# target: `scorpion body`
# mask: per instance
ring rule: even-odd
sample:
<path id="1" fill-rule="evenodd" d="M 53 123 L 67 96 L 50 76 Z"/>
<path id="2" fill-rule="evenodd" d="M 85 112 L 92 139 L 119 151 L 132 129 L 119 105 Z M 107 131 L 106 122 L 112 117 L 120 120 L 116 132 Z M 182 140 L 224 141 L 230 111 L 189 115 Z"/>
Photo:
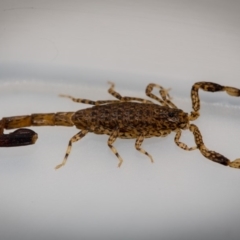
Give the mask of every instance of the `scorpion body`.
<path id="1" fill-rule="evenodd" d="M 179 109 L 173 104 L 167 90 L 160 86 L 155 84 L 148 84 L 146 91 L 147 95 L 161 104 L 155 104 L 151 101 L 141 98 L 127 97 L 123 97 L 114 90 L 114 84 L 112 84 L 108 92 L 119 100 L 113 100 L 95 101 L 84 99 L 77 99 L 67 95 L 60 95 L 71 99 L 75 102 L 90 104 L 95 106 L 74 112 L 64 112 L 41 114 L 34 114 L 22 116 L 6 117 L 0 121 L 1 131 L 3 135 L 3 129 L 9 129 L 20 128 L 16 132 L 26 134 L 29 130 L 20 130 L 24 127 L 35 126 L 77 126 L 75 127 L 82 130 L 70 139 L 66 153 L 63 162 L 55 168 L 59 168 L 65 164 L 70 153 L 73 141 L 74 143 L 84 137 L 87 133 L 92 132 L 96 134 L 109 134 L 108 145 L 119 160 L 118 166 L 120 167 L 123 161 L 121 157 L 113 145 L 114 141 L 118 138 L 129 139 L 136 139 L 135 148 L 142 153 L 148 156 L 152 163 L 153 157 L 140 146 L 145 138 L 156 137 L 164 137 L 172 132 L 176 132 L 175 143 L 181 148 L 188 151 L 199 149 L 203 156 L 217 163 L 235 168 L 240 168 L 240 159 L 231 162 L 231 161 L 219 153 L 207 149 L 203 142 L 201 133 L 196 125 L 189 123 L 199 117 L 200 102 L 198 94 L 198 89 L 214 92 L 221 91 L 226 91 L 229 95 L 236 96 L 240 96 L 240 90 L 232 87 L 225 87 L 218 84 L 207 82 L 194 83 L 191 93 L 192 103 L 193 110 L 190 115 Z M 179 141 L 181 136 L 181 130 L 188 129 L 194 134 L 196 146 L 190 148 L 185 144 Z M 24 145 L 24 140 L 19 143 L 19 146 L 31 144 L 35 143 L 37 136 L 35 135 L 29 144 L 29 136 Z M 154 87 L 158 88 L 161 98 L 155 96 L 152 92 Z M 13 143 L 15 132 L 7 135 L 3 138 L 10 139 Z M 3 147 L 10 146 L 16 146 L 18 144 L 12 145 L 6 141 Z"/>
<path id="2" fill-rule="evenodd" d="M 118 137 L 127 139 L 136 138 L 142 134 L 147 138 L 155 136 L 165 136 L 178 128 L 187 126 L 188 121 L 187 114 L 181 110 L 173 109 L 155 104 L 150 104 L 148 103 L 144 104 L 133 102 L 119 102 L 96 106 L 78 111 L 72 115 L 72 120 L 75 126 L 80 129 L 88 130 L 97 134 L 106 134 L 110 135 L 114 130 L 118 132 Z"/>

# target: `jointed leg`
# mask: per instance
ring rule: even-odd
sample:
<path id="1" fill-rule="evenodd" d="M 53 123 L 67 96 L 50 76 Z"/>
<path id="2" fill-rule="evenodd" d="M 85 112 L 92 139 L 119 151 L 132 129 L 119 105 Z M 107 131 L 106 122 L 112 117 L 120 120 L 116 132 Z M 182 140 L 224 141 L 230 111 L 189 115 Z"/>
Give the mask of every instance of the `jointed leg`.
<path id="1" fill-rule="evenodd" d="M 173 108 L 177 108 L 176 105 L 173 104 L 170 100 L 171 98 L 168 92 L 169 91 L 171 90 L 169 89 L 160 89 L 159 92 L 162 98 L 168 105 L 169 106 Z"/>
<path id="2" fill-rule="evenodd" d="M 118 130 L 115 130 L 110 136 L 108 140 L 108 145 L 114 154 L 115 154 L 119 161 L 118 167 L 120 167 L 123 161 L 121 157 L 117 151 L 115 147 L 114 148 L 112 144 L 114 143 L 118 136 Z"/>
<path id="3" fill-rule="evenodd" d="M 240 168 L 240 159 L 236 159 L 236 160 L 232 162 L 228 159 L 222 155 L 214 151 L 208 150 L 204 144 L 202 138 L 202 136 L 197 126 L 193 124 L 191 124 L 189 128 L 192 133 L 193 131 L 193 133 L 197 147 L 201 152 L 204 157 L 208 158 L 208 159 L 223 165 L 228 166 L 235 168 Z"/>
<path id="4" fill-rule="evenodd" d="M 81 131 L 72 137 L 69 142 L 66 153 L 64 159 L 61 164 L 58 165 L 54 168 L 57 169 L 65 165 L 67 161 L 67 159 L 70 153 L 72 147 L 72 143 L 77 141 L 84 137 L 88 132 L 88 130 L 83 130 Z"/>
<path id="5" fill-rule="evenodd" d="M 100 105 L 108 103 L 115 103 L 121 101 L 126 101 L 124 102 L 133 101 L 137 101 L 145 103 L 152 103 L 152 101 L 140 98 L 132 97 L 122 97 L 119 93 L 114 90 L 114 84 L 110 82 L 108 83 L 112 85 L 111 86 L 108 91 L 110 94 L 120 100 L 101 100 L 95 101 L 94 101 L 86 99 L 76 98 L 73 97 L 69 95 L 60 94 L 59 96 L 62 97 L 70 98 L 72 101 L 85 104 L 96 105 Z"/>
<path id="6" fill-rule="evenodd" d="M 115 87 L 114 83 L 110 82 L 108 82 L 110 85 L 111 83 L 111 85 L 108 91 L 111 95 L 115 97 L 121 101 L 127 102 L 132 101 L 137 101 L 145 103 L 152 103 L 152 101 L 145 99 L 133 97 L 122 97 L 119 93 L 114 90 L 114 85 Z"/>
<path id="7" fill-rule="evenodd" d="M 156 100 L 161 104 L 164 106 L 167 106 L 175 108 L 177 107 L 170 101 L 171 98 L 169 94 L 168 95 L 168 91 L 171 89 L 165 89 L 161 86 L 156 84 L 149 84 L 146 89 L 146 95 Z M 162 98 L 163 99 L 161 99 L 152 93 L 151 93 L 154 87 L 160 89 L 160 91 L 159 92 Z"/>
<path id="8" fill-rule="evenodd" d="M 79 103 L 94 105 L 99 105 L 109 103 L 115 103 L 120 101 L 116 100 L 104 100 L 94 101 L 86 99 L 75 98 L 71 96 L 67 95 L 64 95 L 62 94 L 58 96 L 63 97 L 69 98 L 73 101 Z"/>
<path id="9" fill-rule="evenodd" d="M 179 129 L 176 134 L 175 136 L 175 140 L 174 138 L 176 144 L 178 144 L 176 145 L 183 149 L 187 151 L 191 151 L 197 149 L 197 146 L 191 147 L 190 148 L 185 144 L 179 141 L 179 140 L 181 136 L 181 130 Z"/>
<path id="10" fill-rule="evenodd" d="M 194 84 L 191 90 L 192 107 L 194 111 L 192 112 L 191 113 L 191 119 L 189 120 L 194 120 L 198 118 L 199 114 L 200 106 L 200 100 L 198 92 L 199 89 L 210 92 L 215 92 L 226 91 L 229 95 L 238 97 L 239 95 L 240 97 L 240 89 L 235 88 L 233 87 L 223 86 L 215 83 L 209 82 L 198 82 Z"/>
<path id="11" fill-rule="evenodd" d="M 149 160 L 153 163 L 154 162 L 152 156 L 147 152 L 143 149 L 142 150 L 141 145 L 144 139 L 144 135 L 140 135 L 136 140 L 135 144 L 135 148 L 142 153 L 146 155 L 151 159 Z"/>

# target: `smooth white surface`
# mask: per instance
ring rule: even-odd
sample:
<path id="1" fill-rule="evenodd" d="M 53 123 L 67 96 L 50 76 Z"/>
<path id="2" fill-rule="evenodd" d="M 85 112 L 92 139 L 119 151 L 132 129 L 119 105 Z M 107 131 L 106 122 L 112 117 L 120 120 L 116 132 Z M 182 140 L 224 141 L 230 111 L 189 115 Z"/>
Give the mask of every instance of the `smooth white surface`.
<path id="1" fill-rule="evenodd" d="M 167 88 L 172 87 L 171 94 L 176 104 L 187 112 L 191 112 L 191 104 L 189 94 L 192 84 L 197 81 L 206 80 L 240 88 L 240 31 L 239 2 L 235 1 L 80 1 L 0 1 L 0 101 L 1 117 L 40 112 L 73 111 L 87 107 L 56 96 L 60 93 L 70 94 L 77 97 L 93 99 L 109 99 L 107 80 L 116 82 L 116 90 L 125 95 L 145 97 L 144 92 L 145 86 L 150 82 L 155 82 Z M 124 160 L 121 170 L 117 168 L 117 160 L 107 146 L 107 136 L 98 136 L 90 134 L 74 145 L 67 165 L 55 172 L 54 166 L 61 162 L 69 140 L 78 130 L 74 128 L 51 127 L 33 128 L 40 135 L 36 145 L 21 148 L 1 149 L 0 174 L 1 205 L 0 210 L 0 239 L 182 239 L 239 239 L 240 231 L 240 212 L 238 207 L 240 198 L 240 171 L 216 164 L 204 158 L 199 151 L 187 152 L 180 149 L 174 144 L 174 134 L 165 138 L 155 138 L 144 141 L 143 147 L 153 156 L 155 163 L 151 165 L 147 158 L 135 150 L 133 140 L 117 140 L 115 145 Z M 201 92 L 202 106 L 200 119 L 195 122 L 201 130 L 207 147 L 220 152 L 232 160 L 239 157 L 239 121 L 240 117 L 239 98 L 233 98 L 223 93 L 214 94 Z M 194 145 L 192 134 L 185 130 L 182 140 L 190 146 Z"/>

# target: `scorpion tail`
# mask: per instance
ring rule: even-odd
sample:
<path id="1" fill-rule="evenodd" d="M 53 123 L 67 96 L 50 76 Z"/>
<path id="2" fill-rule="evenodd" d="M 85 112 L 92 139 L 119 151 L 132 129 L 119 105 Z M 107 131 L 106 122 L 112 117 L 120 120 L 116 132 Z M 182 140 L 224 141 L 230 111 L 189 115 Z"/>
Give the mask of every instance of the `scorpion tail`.
<path id="1" fill-rule="evenodd" d="M 25 128 L 31 126 L 73 126 L 72 117 L 74 113 L 72 112 L 57 112 L 59 113 L 36 114 L 20 116 L 6 117 L 2 118 L 0 122 L 0 147 L 10 147 L 30 145 L 35 143 L 38 137 L 37 133 L 32 130 Z M 18 128 L 17 130 L 13 132 L 8 134 L 4 134 L 3 131 L 5 129 L 15 129 Z"/>
<path id="2" fill-rule="evenodd" d="M 0 137 L 0 147 L 12 147 L 21 146 L 30 145 L 35 143 L 38 137 L 37 133 L 32 130 L 23 128 L 22 128 L 8 134 L 1 134 Z"/>

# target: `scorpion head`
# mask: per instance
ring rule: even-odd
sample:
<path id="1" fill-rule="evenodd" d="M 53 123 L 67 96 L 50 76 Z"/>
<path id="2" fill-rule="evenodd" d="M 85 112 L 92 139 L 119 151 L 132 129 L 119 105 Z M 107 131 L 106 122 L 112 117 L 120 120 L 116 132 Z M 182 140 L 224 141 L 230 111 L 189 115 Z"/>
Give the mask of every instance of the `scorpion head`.
<path id="1" fill-rule="evenodd" d="M 176 128 L 184 129 L 188 128 L 189 122 L 188 114 L 184 112 L 180 109 L 170 109 L 167 114 L 167 120 L 170 122 L 175 123 Z"/>

